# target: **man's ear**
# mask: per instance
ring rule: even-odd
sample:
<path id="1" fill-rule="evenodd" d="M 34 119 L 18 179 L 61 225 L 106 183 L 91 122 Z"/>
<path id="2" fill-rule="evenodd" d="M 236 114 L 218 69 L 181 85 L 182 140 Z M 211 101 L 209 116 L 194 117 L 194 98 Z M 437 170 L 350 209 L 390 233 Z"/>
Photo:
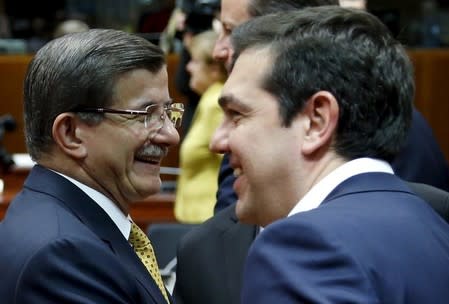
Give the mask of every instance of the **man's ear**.
<path id="1" fill-rule="evenodd" d="M 82 123 L 78 117 L 73 113 L 62 113 L 57 116 L 53 123 L 52 132 L 53 137 L 58 147 L 66 154 L 73 158 L 77 159 L 84 158 L 87 154 L 87 150 L 82 139 L 79 135 L 80 135 L 80 124 Z"/>
<path id="2" fill-rule="evenodd" d="M 216 81 L 223 81 L 227 78 L 226 77 L 219 63 L 211 63 L 209 66 L 210 78 Z"/>
<path id="3" fill-rule="evenodd" d="M 303 111 L 303 113 L 307 118 L 306 130 L 302 147 L 302 151 L 304 155 L 311 155 L 320 150 L 325 146 L 329 147 L 336 132 L 339 118 L 339 106 L 335 97 L 330 93 L 326 91 L 319 91 L 309 98 Z"/>

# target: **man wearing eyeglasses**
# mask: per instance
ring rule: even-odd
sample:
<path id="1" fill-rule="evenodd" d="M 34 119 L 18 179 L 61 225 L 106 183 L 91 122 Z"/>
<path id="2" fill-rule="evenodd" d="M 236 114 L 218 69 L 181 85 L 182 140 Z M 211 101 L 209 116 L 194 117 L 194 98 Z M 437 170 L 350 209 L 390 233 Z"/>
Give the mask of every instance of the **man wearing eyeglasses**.
<path id="1" fill-rule="evenodd" d="M 173 103 L 169 96 L 166 68 L 162 51 L 142 38 L 116 30 L 91 30 L 86 32 L 68 35 L 50 42 L 39 51 L 29 66 L 24 87 L 24 110 L 27 148 L 36 165 L 25 182 L 23 189 L 13 201 L 0 227 L 0 267 L 3 278 L 0 288 L 1 303 L 170 303 L 171 297 L 161 282 L 151 245 L 129 215 L 130 204 L 139 201 L 159 191 L 161 184 L 159 172 L 161 162 L 169 147 L 178 144 L 179 136 L 176 127 L 180 125 L 183 112 L 182 104 Z"/>

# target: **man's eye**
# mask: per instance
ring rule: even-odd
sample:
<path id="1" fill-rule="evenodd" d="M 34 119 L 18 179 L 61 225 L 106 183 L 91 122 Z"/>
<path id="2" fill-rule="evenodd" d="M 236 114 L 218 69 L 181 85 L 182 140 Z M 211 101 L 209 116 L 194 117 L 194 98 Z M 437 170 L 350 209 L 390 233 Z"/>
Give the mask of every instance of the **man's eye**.
<path id="1" fill-rule="evenodd" d="M 145 115 L 136 115 L 135 120 L 140 122 L 144 122 L 145 118 Z"/>
<path id="2" fill-rule="evenodd" d="M 124 114 L 121 116 L 127 119 L 127 120 L 131 120 L 141 122 L 143 122 L 145 118 L 145 115 L 131 114 Z"/>
<path id="3" fill-rule="evenodd" d="M 239 119 L 240 117 L 241 119 L 242 114 L 239 112 L 231 109 L 227 109 L 229 110 L 226 110 L 226 116 L 228 116 L 231 120 L 235 121 Z"/>
<path id="4" fill-rule="evenodd" d="M 232 33 L 233 30 L 234 29 L 228 26 L 223 26 L 222 30 L 224 34 L 229 35 Z"/>

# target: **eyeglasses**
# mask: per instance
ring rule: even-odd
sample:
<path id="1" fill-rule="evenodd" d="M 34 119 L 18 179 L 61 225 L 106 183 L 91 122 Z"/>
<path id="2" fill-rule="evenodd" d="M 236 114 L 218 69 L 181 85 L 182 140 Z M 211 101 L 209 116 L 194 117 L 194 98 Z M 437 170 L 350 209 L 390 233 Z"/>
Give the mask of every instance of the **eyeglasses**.
<path id="1" fill-rule="evenodd" d="M 159 104 L 153 104 L 146 107 L 145 110 L 124 110 L 120 109 L 100 108 L 86 108 L 78 110 L 75 112 L 90 113 L 105 113 L 126 115 L 130 116 L 129 119 L 142 121 L 146 129 L 153 130 L 157 130 L 161 128 L 164 124 L 166 117 L 168 117 L 173 126 L 177 128 L 181 125 L 183 115 L 184 111 L 184 105 L 181 103 L 174 103 L 169 105 Z"/>

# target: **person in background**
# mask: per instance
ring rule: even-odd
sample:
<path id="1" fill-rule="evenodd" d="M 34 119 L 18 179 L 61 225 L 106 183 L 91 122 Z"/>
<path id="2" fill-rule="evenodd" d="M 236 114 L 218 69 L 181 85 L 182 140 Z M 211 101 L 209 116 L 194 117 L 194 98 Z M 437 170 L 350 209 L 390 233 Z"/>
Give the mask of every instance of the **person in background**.
<path id="1" fill-rule="evenodd" d="M 402 179 L 395 175 L 389 163 L 400 150 L 406 139 L 412 116 L 414 85 L 412 65 L 404 49 L 379 19 L 362 10 L 323 6 L 255 18 L 235 30 L 233 34 L 234 58 L 232 71 L 223 88 L 219 102 L 226 116 L 211 144 L 230 154 L 230 162 L 237 178 L 233 186 L 238 196 L 236 211 L 239 220 L 264 227 L 251 246 L 244 267 L 241 303 L 408 303 L 445 303 L 449 295 L 449 226 L 431 207 L 414 193 Z"/>
<path id="2" fill-rule="evenodd" d="M 408 43 L 411 47 L 420 48 L 439 48 L 448 46 L 449 22 L 448 18 L 449 18 L 447 9 L 442 8 L 438 5 L 442 2 L 434 0 L 424 0 L 419 2 L 419 10 L 415 17 L 407 25 L 404 31 Z"/>
<path id="3" fill-rule="evenodd" d="M 175 0 L 167 0 L 163 1 L 157 0 L 147 0 L 145 1 L 139 1 L 138 8 L 138 15 L 136 29 L 135 31 L 138 33 L 146 33 L 156 35 L 156 36 L 165 30 L 166 26 L 168 25 L 169 19 L 172 13 L 175 6 Z"/>
<path id="4" fill-rule="evenodd" d="M 173 103 L 169 95 L 165 56 L 159 48 L 140 37 L 120 31 L 95 29 L 79 33 L 65 35 L 51 41 L 38 51 L 28 68 L 24 85 L 24 114 L 27 150 L 36 163 L 26 180 L 22 189 L 11 203 L 0 226 L 0 266 L 3 282 L 0 286 L 0 298 L 5 303 L 168 303 L 172 298 L 163 285 L 150 241 L 129 216 L 130 205 L 160 191 L 160 165 L 168 149 L 179 142 L 178 127 L 182 116 L 182 104 Z"/>
<path id="5" fill-rule="evenodd" d="M 213 213 L 217 188 L 217 178 L 222 156 L 209 150 L 209 144 L 213 133 L 223 119 L 223 114 L 218 104 L 218 98 L 227 74 L 223 63 L 212 58 L 212 52 L 217 36 L 214 31 L 210 30 L 193 36 L 188 48 L 191 58 L 186 68 L 190 75 L 190 88 L 201 96 L 190 126 L 190 130 L 181 145 L 179 154 L 181 171 L 178 178 L 175 205 L 175 215 L 177 220 L 184 223 L 200 223 L 211 217 Z"/>
<path id="6" fill-rule="evenodd" d="M 11 37 L 11 33 L 10 22 L 9 17 L 5 9 L 5 1 L 0 1 L 0 39 L 10 38 Z"/>
<path id="7" fill-rule="evenodd" d="M 165 54 L 179 53 L 183 47 L 182 37 L 178 37 L 180 32 L 184 29 L 185 25 L 185 21 L 186 15 L 179 6 L 173 7 L 173 9 L 164 31 L 160 34 L 159 45 Z"/>
<path id="8" fill-rule="evenodd" d="M 64 21 L 63 21 L 57 25 L 53 33 L 53 38 L 58 38 L 64 35 L 72 33 L 76 33 L 85 31 L 89 30 L 89 26 L 84 22 L 80 20 L 74 19 L 69 19 Z"/>
<path id="9" fill-rule="evenodd" d="M 340 0 L 338 4 L 342 7 L 353 8 L 361 9 L 365 10 L 367 5 L 366 0 Z"/>
<path id="10" fill-rule="evenodd" d="M 187 135 L 197 106 L 200 98 L 200 95 L 191 89 L 189 83 L 190 75 L 186 69 L 186 65 L 190 60 L 190 55 L 186 47 L 193 36 L 202 32 L 212 29 L 212 24 L 220 4 L 220 0 L 181 0 L 177 1 L 168 25 L 162 36 L 160 44 L 167 51 L 173 49 L 172 46 L 179 51 L 179 60 L 175 75 L 175 85 L 178 92 L 186 96 L 185 111 L 182 128 L 182 140 Z M 175 43 L 180 40 L 183 43 Z"/>

